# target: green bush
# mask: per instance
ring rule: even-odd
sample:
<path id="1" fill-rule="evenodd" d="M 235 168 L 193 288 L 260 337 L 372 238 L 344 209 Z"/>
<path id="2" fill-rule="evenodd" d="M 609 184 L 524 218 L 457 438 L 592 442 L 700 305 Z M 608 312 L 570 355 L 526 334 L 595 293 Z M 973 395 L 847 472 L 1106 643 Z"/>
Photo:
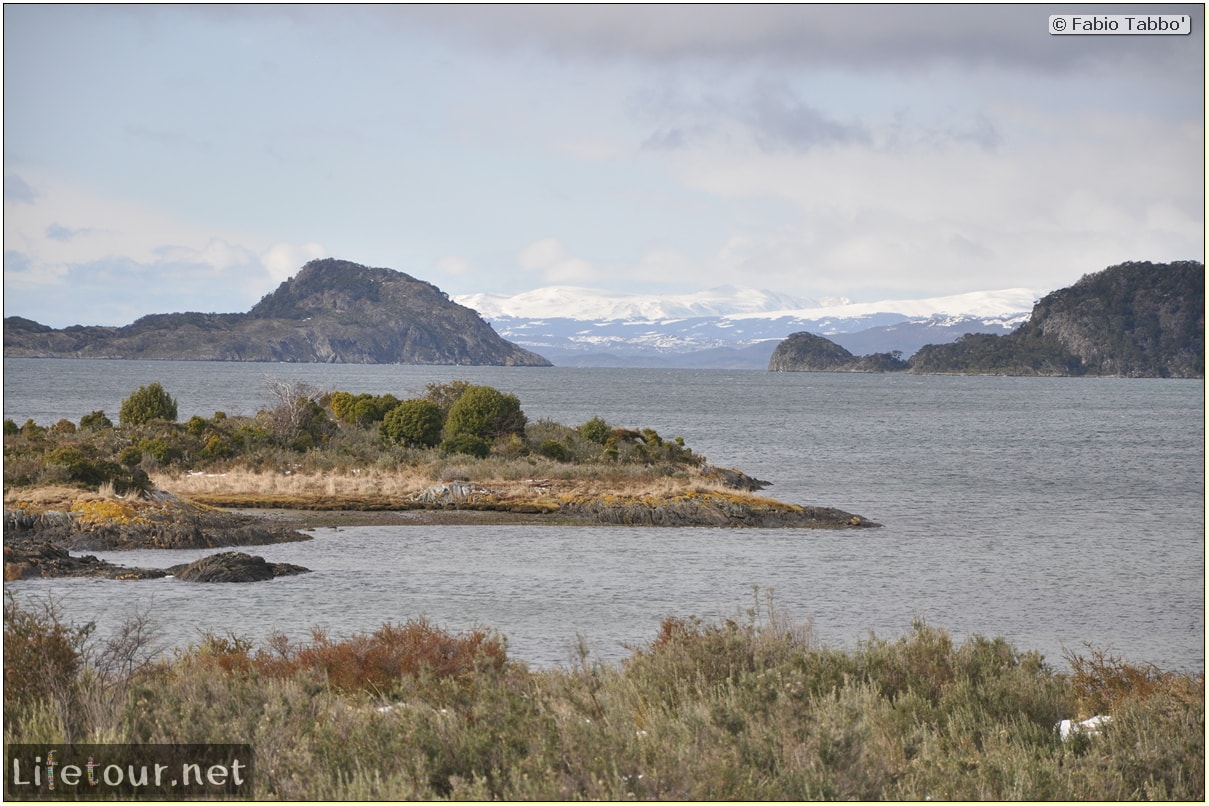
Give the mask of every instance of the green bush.
<path id="1" fill-rule="evenodd" d="M 122 425 L 141 425 L 155 419 L 160 419 L 175 423 L 177 416 L 177 402 L 171 398 L 158 381 L 132 392 L 122 403 L 119 414 L 119 419 Z"/>
<path id="2" fill-rule="evenodd" d="M 336 419 L 347 424 L 364 427 L 383 421 L 384 417 L 399 404 L 398 398 L 390 394 L 376 396 L 366 393 L 356 395 L 343 391 L 337 391 L 328 396 L 327 403 Z"/>
<path id="3" fill-rule="evenodd" d="M 131 445 L 121 450 L 117 458 L 118 462 L 127 467 L 133 467 L 139 464 L 142 460 L 143 456 L 143 452 L 136 446 Z"/>
<path id="4" fill-rule="evenodd" d="M 21 431 L 20 427 L 16 425 L 15 421 L 10 418 L 5 418 L 3 424 L 3 432 L 5 436 L 11 436 L 19 434 Z"/>
<path id="5" fill-rule="evenodd" d="M 507 394 L 488 386 L 472 386 L 467 388 L 452 406 L 446 419 L 445 430 L 448 438 L 465 434 L 489 441 L 511 434 L 523 435 L 527 419 L 521 409 L 519 400 L 515 395 Z"/>
<path id="6" fill-rule="evenodd" d="M 586 439 L 598 444 L 604 445 L 612 434 L 612 429 L 601 417 L 594 417 L 578 427 L 579 434 Z"/>
<path id="7" fill-rule="evenodd" d="M 224 458 L 231 456 L 233 452 L 232 446 L 228 440 L 222 436 L 215 434 L 210 437 L 199 453 L 200 457 L 208 460 Z"/>
<path id="8" fill-rule="evenodd" d="M 444 421 L 443 413 L 438 405 L 428 399 L 411 399 L 401 402 L 385 415 L 380 430 L 384 438 L 391 442 L 402 445 L 416 447 L 434 447 L 440 443 Z"/>
<path id="9" fill-rule="evenodd" d="M 440 450 L 443 455 L 464 454 L 482 459 L 487 457 L 490 453 L 490 446 L 485 440 L 471 434 L 459 434 L 443 441 L 440 445 Z"/>
<path id="10" fill-rule="evenodd" d="M 113 423 L 105 414 L 103 410 L 96 410 L 82 417 L 80 421 L 80 429 L 85 430 L 94 431 L 113 428 Z"/>
<path id="11" fill-rule="evenodd" d="M 150 455 L 159 465 L 167 465 L 183 456 L 183 451 L 177 446 L 172 444 L 161 438 L 141 440 L 138 445 L 138 449 L 145 454 Z"/>
<path id="12" fill-rule="evenodd" d="M 570 459 L 570 452 L 564 444 L 555 440 L 546 440 L 541 443 L 538 450 L 541 454 L 556 461 L 563 462 L 568 462 Z"/>
<path id="13" fill-rule="evenodd" d="M 108 482 L 112 482 L 122 476 L 122 467 L 116 463 L 104 460 L 90 454 L 94 451 L 70 445 L 56 447 L 45 455 L 45 463 L 51 471 L 57 470 L 62 480 L 81 484 L 94 489 Z"/>
<path id="14" fill-rule="evenodd" d="M 77 429 L 74 423 L 68 419 L 64 418 L 55 423 L 50 429 L 51 433 L 68 435 L 75 433 Z"/>

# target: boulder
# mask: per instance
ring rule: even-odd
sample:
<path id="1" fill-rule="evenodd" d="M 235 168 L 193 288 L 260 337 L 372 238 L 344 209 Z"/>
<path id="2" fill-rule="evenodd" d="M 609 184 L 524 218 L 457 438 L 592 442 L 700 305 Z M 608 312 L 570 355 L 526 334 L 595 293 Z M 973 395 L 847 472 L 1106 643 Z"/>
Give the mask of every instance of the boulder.
<path id="1" fill-rule="evenodd" d="M 222 552 L 199 559 L 191 563 L 169 567 L 166 572 L 183 581 L 226 583 L 262 581 L 282 576 L 306 573 L 311 569 L 285 563 L 269 563 L 263 557 L 250 555 L 240 552 Z"/>

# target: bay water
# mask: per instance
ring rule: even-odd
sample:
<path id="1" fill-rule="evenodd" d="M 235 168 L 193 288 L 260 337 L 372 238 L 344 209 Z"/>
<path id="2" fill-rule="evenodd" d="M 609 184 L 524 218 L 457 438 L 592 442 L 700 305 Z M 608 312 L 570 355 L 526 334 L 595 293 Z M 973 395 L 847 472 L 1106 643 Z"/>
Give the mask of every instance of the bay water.
<path id="1" fill-rule="evenodd" d="M 462 379 L 516 394 L 528 417 L 577 425 L 597 415 L 616 426 L 655 429 L 664 439 L 678 437 L 706 459 L 774 483 L 765 493 L 788 502 L 841 508 L 883 524 L 881 528 L 842 531 L 530 526 L 380 526 L 314 530 L 312 541 L 252 548 L 270 561 L 303 564 L 314 573 L 246 585 L 202 585 L 177 581 L 31 580 L 5 583 L 18 600 L 55 598 L 71 620 L 96 622 L 102 634 L 136 611 L 150 612 L 165 648 L 196 643 L 206 630 L 264 641 L 274 631 L 305 639 L 316 626 L 337 637 L 420 616 L 454 631 L 483 626 L 507 637 L 511 656 L 539 666 L 571 663 L 581 645 L 598 659 L 613 663 L 654 638 L 663 616 L 746 619 L 756 593 L 794 621 L 809 622 L 821 643 L 848 649 L 871 636 L 898 638 L 918 619 L 949 630 L 957 640 L 972 635 L 1003 636 L 1021 649 L 1038 649 L 1057 667 L 1066 653 L 1102 647 L 1130 661 L 1203 672 L 1205 640 L 1205 405 L 1203 380 L 1026 378 L 697 370 L 392 366 L 8 359 L 4 363 L 3 417 L 47 425 L 102 409 L 116 422 L 121 400 L 137 387 L 158 380 L 179 403 L 179 417 L 252 414 L 271 404 L 268 379 L 304 382 L 321 389 L 415 397 L 430 383 Z M 99 552 L 103 558 L 126 565 L 162 567 L 194 559 L 210 551 Z"/>

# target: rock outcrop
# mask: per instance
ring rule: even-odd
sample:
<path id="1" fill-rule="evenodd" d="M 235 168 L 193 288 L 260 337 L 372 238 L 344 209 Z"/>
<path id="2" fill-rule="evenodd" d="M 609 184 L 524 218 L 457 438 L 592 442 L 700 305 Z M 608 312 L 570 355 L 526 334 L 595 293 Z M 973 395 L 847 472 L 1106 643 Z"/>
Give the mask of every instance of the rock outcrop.
<path id="1" fill-rule="evenodd" d="M 282 576 L 308 573 L 309 569 L 296 565 L 285 563 L 269 563 L 263 557 L 250 555 L 240 552 L 223 552 L 202 558 L 191 563 L 169 567 L 166 572 L 180 580 L 193 582 L 230 583 L 263 581 Z"/>
<path id="2" fill-rule="evenodd" d="M 152 548 L 189 549 L 260 545 L 307 540 L 312 537 L 277 521 L 195 505 L 182 499 L 160 493 L 153 499 L 80 499 L 73 503 L 71 511 L 35 511 L 16 502 L 6 505 L 4 513 L 4 543 L 26 540 L 34 540 L 74 551 L 103 551 Z"/>
<path id="3" fill-rule="evenodd" d="M 269 563 L 261 557 L 238 552 L 224 552 L 208 556 L 193 562 L 163 569 L 128 567 L 101 560 L 92 555 L 73 556 L 66 549 L 36 540 L 23 540 L 4 545 L 4 573 L 6 581 L 41 578 L 79 577 L 124 580 L 156 579 L 173 576 L 184 581 L 209 582 L 246 582 L 263 581 L 277 577 L 310 572 L 307 568 L 286 563 Z"/>
<path id="4" fill-rule="evenodd" d="M 4 573 L 6 582 L 33 578 L 78 577 L 121 579 L 151 579 L 164 577 L 169 572 L 158 569 L 127 568 L 101 560 L 94 556 L 72 556 L 66 549 L 37 541 L 23 541 L 4 545 Z"/>

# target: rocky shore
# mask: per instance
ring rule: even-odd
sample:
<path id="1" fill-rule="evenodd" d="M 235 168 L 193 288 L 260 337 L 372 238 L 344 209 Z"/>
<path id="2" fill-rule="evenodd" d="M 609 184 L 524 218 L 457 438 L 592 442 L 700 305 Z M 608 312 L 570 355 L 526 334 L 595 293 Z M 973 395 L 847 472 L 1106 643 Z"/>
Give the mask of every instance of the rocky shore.
<path id="1" fill-rule="evenodd" d="M 748 528 L 849 529 L 879 526 L 863 517 L 837 509 L 792 505 L 750 493 L 768 484 L 734 471 L 726 471 L 727 489 L 685 489 L 662 494 L 626 495 L 603 493 L 549 480 L 534 481 L 521 496 L 465 482 L 439 483 L 408 497 L 372 496 L 290 499 L 244 493 L 197 495 L 191 500 L 158 491 L 145 498 L 120 498 L 83 494 L 54 506 L 18 500 L 6 501 L 4 515 L 5 579 L 16 580 L 38 577 L 95 577 L 117 579 L 145 579 L 172 576 L 186 581 L 256 581 L 307 571 L 302 567 L 267 563 L 262 558 L 230 552 L 212 555 L 191 565 L 157 569 L 128 568 L 74 552 L 159 548 L 188 549 L 241 547 L 311 539 L 301 529 L 338 525 L 389 524 L 421 525 L 491 523 L 517 523 L 551 525 L 695 526 Z"/>
<path id="2" fill-rule="evenodd" d="M 85 577 L 119 579 L 151 579 L 169 576 L 200 581 L 257 581 L 308 570 L 297 566 L 267 564 L 262 557 L 213 555 L 191 564 L 164 568 L 133 568 L 70 552 L 131 550 L 152 548 L 193 549 L 262 545 L 311 539 L 288 523 L 211 508 L 158 492 L 147 498 L 107 498 L 83 495 L 57 509 L 20 501 L 6 502 L 3 519 L 5 580 L 9 581 L 41 577 Z M 226 570 L 212 580 L 216 566 Z"/>

